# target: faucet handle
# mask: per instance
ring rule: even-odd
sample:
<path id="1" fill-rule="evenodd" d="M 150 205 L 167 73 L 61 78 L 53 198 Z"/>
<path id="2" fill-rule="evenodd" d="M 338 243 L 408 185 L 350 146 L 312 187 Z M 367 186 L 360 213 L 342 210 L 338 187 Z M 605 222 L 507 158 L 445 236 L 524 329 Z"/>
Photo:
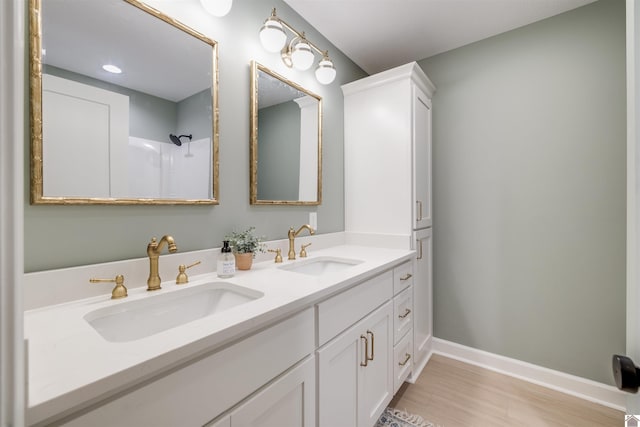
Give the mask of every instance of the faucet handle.
<path id="1" fill-rule="evenodd" d="M 302 258 L 307 257 L 306 247 L 310 246 L 313 243 L 310 243 L 306 244 L 302 244 L 299 256 Z"/>
<path id="2" fill-rule="evenodd" d="M 128 296 L 127 289 L 124 285 L 124 275 L 118 275 L 113 279 L 102 279 L 92 278 L 88 281 L 91 283 L 116 283 L 116 285 L 113 289 L 111 299 L 118 299 L 123 298 Z"/>
<path id="3" fill-rule="evenodd" d="M 282 263 L 283 261 L 283 260 L 280 247 L 275 249 L 268 249 L 268 252 L 276 253 L 275 259 L 274 262 L 277 263 Z"/>
<path id="4" fill-rule="evenodd" d="M 184 284 L 188 283 L 188 277 L 186 273 L 186 269 L 193 267 L 200 264 L 201 262 L 202 261 L 198 261 L 194 263 L 189 265 L 188 266 L 183 264 L 179 265 L 178 270 L 179 268 L 179 272 L 176 278 L 176 284 L 181 285 L 179 284 Z"/>

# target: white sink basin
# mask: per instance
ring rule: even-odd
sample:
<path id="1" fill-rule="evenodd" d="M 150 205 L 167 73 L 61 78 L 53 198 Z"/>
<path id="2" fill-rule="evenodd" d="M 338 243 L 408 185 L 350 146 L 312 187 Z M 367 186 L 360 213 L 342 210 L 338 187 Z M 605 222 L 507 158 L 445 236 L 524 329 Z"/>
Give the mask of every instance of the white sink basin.
<path id="1" fill-rule="evenodd" d="M 350 259 L 330 257 L 320 257 L 304 261 L 296 261 L 295 263 L 280 267 L 281 269 L 298 273 L 314 276 L 318 276 L 343 271 L 363 262 L 364 261 Z"/>
<path id="2" fill-rule="evenodd" d="M 95 310 L 85 315 L 84 319 L 106 340 L 112 342 L 125 342 L 140 339 L 234 307 L 255 300 L 265 295 L 261 292 L 224 282 L 213 282 L 205 284 L 186 288 L 173 292 L 151 296 L 139 300 L 121 303 Z"/>

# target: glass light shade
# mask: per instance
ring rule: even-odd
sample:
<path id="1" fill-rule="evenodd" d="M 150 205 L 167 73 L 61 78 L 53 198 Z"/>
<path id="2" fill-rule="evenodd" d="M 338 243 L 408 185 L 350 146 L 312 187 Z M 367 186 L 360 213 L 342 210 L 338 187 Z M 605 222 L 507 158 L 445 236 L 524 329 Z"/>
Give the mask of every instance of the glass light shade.
<path id="1" fill-rule="evenodd" d="M 335 80 L 336 74 L 336 70 L 331 60 L 327 57 L 323 57 L 323 58 L 319 63 L 315 71 L 316 78 L 320 83 L 325 85 L 329 84 Z"/>
<path id="2" fill-rule="evenodd" d="M 300 40 L 294 45 L 293 50 L 291 54 L 293 65 L 296 69 L 302 70 L 306 70 L 310 68 L 315 58 L 311 48 L 308 43 L 304 40 Z"/>
<path id="3" fill-rule="evenodd" d="M 278 52 L 285 46 L 287 37 L 281 24 L 276 19 L 268 18 L 263 25 L 260 31 L 260 39 L 263 46 L 268 52 Z"/>
<path id="4" fill-rule="evenodd" d="M 200 0 L 202 7 L 209 13 L 215 16 L 220 17 L 224 16 L 228 14 L 232 6 L 232 0 Z"/>

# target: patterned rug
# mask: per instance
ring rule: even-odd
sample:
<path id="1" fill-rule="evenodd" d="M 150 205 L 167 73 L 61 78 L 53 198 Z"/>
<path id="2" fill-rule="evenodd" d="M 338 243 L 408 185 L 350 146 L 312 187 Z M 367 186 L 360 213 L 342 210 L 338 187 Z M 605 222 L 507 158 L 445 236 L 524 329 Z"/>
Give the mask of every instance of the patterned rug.
<path id="1" fill-rule="evenodd" d="M 425 421 L 422 417 L 392 408 L 386 408 L 376 423 L 375 427 L 435 427 L 433 423 Z"/>

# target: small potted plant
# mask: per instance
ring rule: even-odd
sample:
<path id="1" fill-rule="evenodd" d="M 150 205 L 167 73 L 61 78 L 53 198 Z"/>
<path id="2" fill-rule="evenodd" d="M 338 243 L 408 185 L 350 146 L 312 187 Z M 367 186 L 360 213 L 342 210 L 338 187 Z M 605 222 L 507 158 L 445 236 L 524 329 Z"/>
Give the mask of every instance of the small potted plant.
<path id="1" fill-rule="evenodd" d="M 234 254 L 236 261 L 236 268 L 239 270 L 249 270 L 251 267 L 253 259 L 257 252 L 264 252 L 263 236 L 256 236 L 254 232 L 256 228 L 252 226 L 245 230 L 240 232 L 234 231 L 225 236 L 225 240 L 228 240 Z"/>

